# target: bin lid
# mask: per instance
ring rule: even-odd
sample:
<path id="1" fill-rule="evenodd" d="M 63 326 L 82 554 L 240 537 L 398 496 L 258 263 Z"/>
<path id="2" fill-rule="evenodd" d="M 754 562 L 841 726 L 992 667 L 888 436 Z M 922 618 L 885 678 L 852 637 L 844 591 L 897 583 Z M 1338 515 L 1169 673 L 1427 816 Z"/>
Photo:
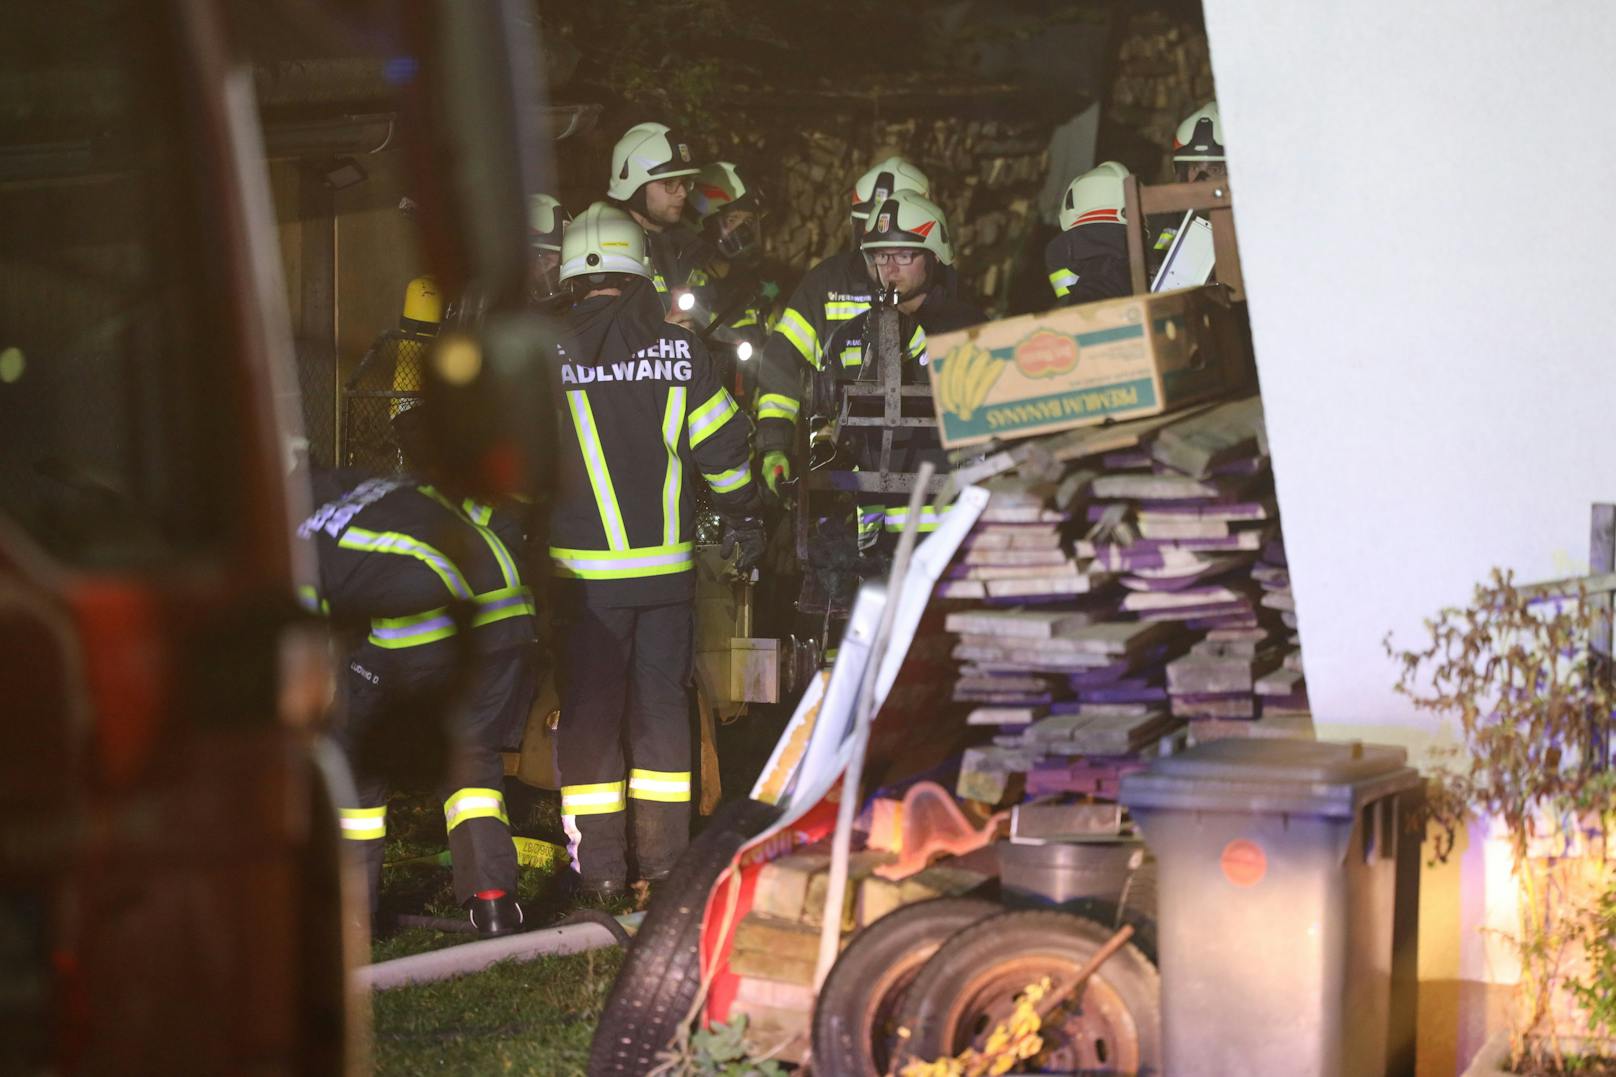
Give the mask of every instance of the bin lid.
<path id="1" fill-rule="evenodd" d="M 1329 815 L 1351 815 L 1362 805 L 1419 784 L 1419 773 L 1406 765 L 1406 751 L 1398 746 L 1282 739 L 1226 739 L 1203 744 L 1174 755 L 1155 759 L 1148 770 L 1126 776 L 1119 797 L 1128 808 L 1167 808 L 1259 812 L 1311 812 Z"/>

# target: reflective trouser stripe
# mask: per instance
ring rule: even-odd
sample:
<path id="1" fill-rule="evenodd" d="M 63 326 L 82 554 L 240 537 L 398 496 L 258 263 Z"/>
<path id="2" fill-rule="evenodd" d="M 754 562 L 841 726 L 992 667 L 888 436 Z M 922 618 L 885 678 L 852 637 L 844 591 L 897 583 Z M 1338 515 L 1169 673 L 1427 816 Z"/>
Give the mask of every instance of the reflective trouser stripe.
<path id="1" fill-rule="evenodd" d="M 627 784 L 623 781 L 578 785 L 564 785 L 561 790 L 562 814 L 571 816 L 613 813 L 626 810 L 625 789 Z"/>
<path id="2" fill-rule="evenodd" d="M 758 403 L 757 417 L 760 421 L 766 419 L 783 419 L 794 423 L 799 415 L 801 405 L 799 401 L 777 393 L 764 393 L 759 396 Z"/>
<path id="3" fill-rule="evenodd" d="M 671 545 L 679 542 L 681 521 L 680 502 L 683 468 L 679 453 L 679 440 L 685 417 L 687 389 L 681 385 L 669 388 L 665 409 L 662 432 L 667 459 L 667 464 L 663 490 L 663 543 Z"/>
<path id="4" fill-rule="evenodd" d="M 484 788 L 463 788 L 451 795 L 443 804 L 447 831 L 451 831 L 461 823 L 478 818 L 493 818 L 509 825 L 503 794 L 500 790 Z"/>
<path id="5" fill-rule="evenodd" d="M 751 478 L 749 464 L 743 464 L 739 467 L 715 474 L 703 472 L 703 476 L 715 493 L 728 493 L 742 488 Z"/>
<path id="6" fill-rule="evenodd" d="M 463 599 L 471 599 L 472 591 L 457 567 L 440 551 L 429 545 L 397 532 L 374 532 L 355 527 L 348 527 L 338 540 L 338 547 L 366 552 L 390 553 L 414 557 L 428 566 L 443 582 L 453 596 Z"/>
<path id="7" fill-rule="evenodd" d="M 721 387 L 708 400 L 692 411 L 689 421 L 689 443 L 692 450 L 714 434 L 738 412 L 738 406 L 727 390 Z"/>
<path id="8" fill-rule="evenodd" d="M 688 541 L 666 546 L 622 550 L 600 551 L 551 547 L 549 551 L 557 575 L 587 579 L 630 578 L 670 574 L 693 569 L 693 543 Z"/>
<path id="9" fill-rule="evenodd" d="M 380 807 L 368 808 L 342 808 L 339 812 L 339 824 L 342 839 L 358 841 L 384 839 L 386 832 L 385 818 L 387 809 L 385 805 Z"/>
<path id="10" fill-rule="evenodd" d="M 422 613 L 392 618 L 372 618 L 369 641 L 376 646 L 386 649 L 399 649 L 432 643 L 453 636 L 456 631 L 455 621 L 446 606 Z"/>
<path id="11" fill-rule="evenodd" d="M 570 412 L 591 484 L 609 547 L 614 550 L 627 550 L 628 541 L 603 449 L 587 395 L 582 389 L 567 392 Z"/>
<path id="12" fill-rule="evenodd" d="M 1059 298 L 1063 298 L 1069 294 L 1072 286 L 1078 282 L 1079 276 L 1069 269 L 1061 268 L 1049 274 L 1049 279 L 1055 295 Z"/>
<path id="13" fill-rule="evenodd" d="M 843 321 L 852 319 L 870 309 L 871 303 L 863 301 L 827 301 L 824 305 L 824 312 L 827 321 Z"/>
<path id="14" fill-rule="evenodd" d="M 781 333 L 793 346 L 807 363 L 815 369 L 821 368 L 820 353 L 820 343 L 817 331 L 796 309 L 788 307 L 775 326 L 775 331 Z"/>
<path id="15" fill-rule="evenodd" d="M 665 772 L 632 768 L 627 785 L 629 797 L 637 800 L 673 803 L 688 802 L 691 798 L 691 772 Z"/>

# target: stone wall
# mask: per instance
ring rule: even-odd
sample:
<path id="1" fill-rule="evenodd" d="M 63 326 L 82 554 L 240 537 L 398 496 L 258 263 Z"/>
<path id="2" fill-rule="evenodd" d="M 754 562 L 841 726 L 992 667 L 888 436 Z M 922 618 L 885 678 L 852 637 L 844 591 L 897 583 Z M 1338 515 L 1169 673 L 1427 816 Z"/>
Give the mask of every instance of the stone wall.
<path id="1" fill-rule="evenodd" d="M 1125 144 L 1137 149 L 1114 154 L 1147 181 L 1171 181 L 1171 149 L 1178 124 L 1193 111 L 1215 97 L 1208 44 L 1203 28 L 1157 10 L 1132 16 L 1120 40 L 1110 98 L 1106 114 L 1111 127 L 1126 132 Z"/>
<path id="2" fill-rule="evenodd" d="M 799 270 L 847 246 L 850 237 L 849 194 L 854 179 L 876 161 L 892 153 L 902 154 L 920 167 L 931 179 L 933 199 L 943 208 L 952 231 L 963 291 L 983 306 L 996 306 L 1018 245 L 1032 224 L 1035 199 L 1047 169 L 1047 145 L 1051 124 L 1046 120 L 963 120 L 944 118 L 908 118 L 879 122 L 844 121 L 792 132 L 774 152 L 758 160 L 755 147 L 737 144 L 728 148 L 743 163 L 750 160 L 771 205 L 765 240 L 769 257 Z"/>

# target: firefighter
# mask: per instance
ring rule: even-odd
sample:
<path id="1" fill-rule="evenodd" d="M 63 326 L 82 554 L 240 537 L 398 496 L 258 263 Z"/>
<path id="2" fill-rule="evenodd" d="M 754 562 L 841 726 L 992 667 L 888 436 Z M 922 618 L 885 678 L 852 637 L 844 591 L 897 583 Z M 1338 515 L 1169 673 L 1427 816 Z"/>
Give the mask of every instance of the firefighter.
<path id="1" fill-rule="evenodd" d="M 763 257 L 761 223 L 763 207 L 759 190 L 745 181 L 737 167 L 728 161 L 705 165 L 693 183 L 689 206 L 713 255 L 705 267 L 693 271 L 688 280 L 693 287 L 706 287 L 713 304 L 711 316 L 724 322 L 708 335 L 724 345 L 724 351 L 736 361 L 731 384 L 745 384 L 750 389 L 768 330 L 773 297 L 778 294 L 778 285 L 762 277 Z"/>
<path id="2" fill-rule="evenodd" d="M 901 191 L 871 205 L 859 250 L 883 292 L 895 300 L 899 313 L 905 359 L 903 382 L 925 384 L 926 336 L 966 328 L 984 321 L 983 311 L 956 295 L 953 245 L 945 213 L 927 198 L 913 191 Z M 903 530 L 907 519 L 907 497 L 860 494 L 857 521 L 860 548 L 866 551 L 883 545 L 882 538 Z M 894 436 L 890 471 L 913 472 L 928 458 L 946 471 L 948 463 L 933 428 L 908 428 Z M 869 348 L 861 347 L 857 355 L 843 351 L 826 373 L 840 381 L 872 379 L 877 361 Z M 874 427 L 857 430 L 857 467 L 864 472 L 879 472 L 881 437 Z M 850 334 L 865 342 L 871 337 L 864 324 L 875 314 L 873 309 L 852 320 Z M 921 532 L 934 530 L 941 519 L 928 506 L 917 526 Z"/>
<path id="3" fill-rule="evenodd" d="M 538 192 L 529 198 L 529 240 L 530 250 L 528 283 L 529 301 L 533 306 L 544 308 L 554 305 L 560 295 L 559 268 L 561 256 L 561 243 L 565 228 L 571 221 L 570 216 L 555 197 Z"/>
<path id="4" fill-rule="evenodd" d="M 850 322 L 870 307 L 874 284 L 870 266 L 858 249 L 871 203 L 883 201 L 900 190 L 929 195 L 929 180 L 919 168 L 895 155 L 877 163 L 856 180 L 851 195 L 852 247 L 813 266 L 800 282 L 766 342 L 758 376 L 757 420 L 764 481 L 771 493 L 778 494 L 778 483 L 791 479 L 793 467 L 790 455 L 802 406 L 805 374 L 834 368 L 843 353 L 859 354 L 860 342 L 847 331 Z"/>
<path id="5" fill-rule="evenodd" d="M 1179 124 L 1175 134 L 1173 153 L 1175 177 L 1178 182 L 1195 182 L 1227 178 L 1228 172 L 1219 109 L 1216 101 L 1211 101 L 1194 111 Z M 1182 217 L 1175 216 L 1158 229 L 1152 253 L 1157 261 L 1164 257 L 1176 236 Z"/>
<path id="6" fill-rule="evenodd" d="M 621 894 L 630 878 L 630 823 L 638 878 L 653 882 L 665 877 L 688 841 L 691 777 L 688 687 L 692 679 L 695 505 L 685 474 L 699 470 L 725 523 L 721 552 L 743 573 L 756 564 L 765 546 L 757 492 L 749 470 L 749 424 L 717 377 L 701 339 L 684 327 L 665 322 L 644 253 L 644 234 L 629 215 L 599 202 L 581 214 L 564 236 L 560 276 L 573 300 L 550 373 L 558 414 L 556 486 L 549 522 L 562 682 L 558 749 L 563 819 L 584 893 Z"/>
<path id="7" fill-rule="evenodd" d="M 304 601 L 328 614 L 339 628 L 362 623 L 361 638 L 348 653 L 339 736 L 354 771 L 357 803 L 340 806 L 342 835 L 362 851 L 367 866 L 372 915 L 376 909 L 390 784 L 420 776 L 421 743 L 435 744 L 445 814 L 456 896 L 480 934 L 488 938 L 520 929 L 523 913 L 515 898 L 517 866 L 504 801 L 498 738 L 525 697 L 535 609 L 509 549 L 487 525 L 481 507 L 461 502 L 406 475 L 365 479 L 355 472 L 322 471 L 312 476 L 313 501 L 319 506 L 296 530 L 300 538 L 316 545 L 319 586 Z"/>
<path id="8" fill-rule="evenodd" d="M 629 129 L 614 146 L 607 194 L 609 203 L 627 212 L 644 231 L 646 248 L 652 268 L 652 281 L 661 298 L 664 311 L 671 318 L 689 323 L 688 310 L 676 308 L 677 294 L 688 290 L 688 276 L 708 259 L 701 238 L 682 223 L 693 178 L 699 171 L 689 144 L 662 123 L 641 123 Z"/>
<path id="9" fill-rule="evenodd" d="M 1129 267 L 1123 182 L 1129 176 L 1125 165 L 1109 160 L 1075 178 L 1068 187 L 1058 217 L 1062 231 L 1046 246 L 1045 261 L 1058 306 L 1072 305 L 1129 295 L 1132 290 Z"/>

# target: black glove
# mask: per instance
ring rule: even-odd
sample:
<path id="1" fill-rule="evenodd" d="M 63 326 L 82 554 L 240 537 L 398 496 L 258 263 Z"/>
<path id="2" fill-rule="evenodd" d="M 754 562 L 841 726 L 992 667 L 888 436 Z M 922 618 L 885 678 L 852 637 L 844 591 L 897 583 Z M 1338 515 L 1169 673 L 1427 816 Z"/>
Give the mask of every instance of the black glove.
<path id="1" fill-rule="evenodd" d="M 766 545 L 766 534 L 761 515 L 725 515 L 723 519 L 723 532 L 719 549 L 720 557 L 727 561 L 734 555 L 733 570 L 738 574 L 748 574 L 762 558 Z"/>

